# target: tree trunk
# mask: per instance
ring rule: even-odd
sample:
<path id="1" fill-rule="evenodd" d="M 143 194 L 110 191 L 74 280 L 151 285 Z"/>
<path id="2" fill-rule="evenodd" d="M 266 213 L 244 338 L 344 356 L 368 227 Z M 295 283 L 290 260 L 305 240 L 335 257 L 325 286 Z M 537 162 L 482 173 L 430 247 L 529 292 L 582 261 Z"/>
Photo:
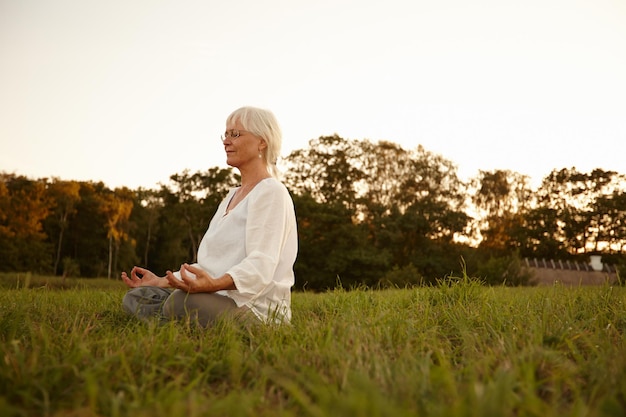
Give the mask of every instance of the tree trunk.
<path id="1" fill-rule="evenodd" d="M 53 271 L 55 276 L 58 272 L 58 267 L 60 260 L 61 253 L 61 249 L 64 231 L 64 228 L 62 227 L 59 234 L 57 251 L 55 259 L 54 267 Z"/>
<path id="2" fill-rule="evenodd" d="M 151 220 L 148 224 L 148 230 L 146 242 L 146 245 L 144 253 L 144 267 L 148 268 L 148 257 L 150 245 L 151 235 L 151 231 L 152 227 L 151 222 Z"/>
<path id="3" fill-rule="evenodd" d="M 111 278 L 112 266 L 112 257 L 113 253 L 112 248 L 113 238 L 111 235 L 109 238 L 109 253 L 107 278 L 109 279 Z"/>

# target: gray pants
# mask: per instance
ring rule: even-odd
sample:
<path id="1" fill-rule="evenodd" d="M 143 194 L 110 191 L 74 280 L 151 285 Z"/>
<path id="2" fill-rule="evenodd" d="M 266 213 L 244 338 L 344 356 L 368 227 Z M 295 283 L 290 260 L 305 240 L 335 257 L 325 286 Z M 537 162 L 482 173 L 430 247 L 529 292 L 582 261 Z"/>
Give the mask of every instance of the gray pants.
<path id="1" fill-rule="evenodd" d="M 238 308 L 234 300 L 225 296 L 212 293 L 187 293 L 181 290 L 175 290 L 156 287 L 137 287 L 128 291 L 122 301 L 123 307 L 126 312 L 137 317 L 143 321 L 147 321 L 157 318 L 161 321 L 188 319 L 199 324 L 204 327 L 211 326 L 219 316 L 229 316 L 249 320 L 253 315 L 247 307 Z"/>

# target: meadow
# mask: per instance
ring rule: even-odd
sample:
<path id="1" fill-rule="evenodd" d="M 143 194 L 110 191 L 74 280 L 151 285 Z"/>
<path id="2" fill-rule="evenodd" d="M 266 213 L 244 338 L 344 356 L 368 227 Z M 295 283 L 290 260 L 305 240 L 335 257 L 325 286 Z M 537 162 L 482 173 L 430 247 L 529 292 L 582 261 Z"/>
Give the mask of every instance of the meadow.
<path id="1" fill-rule="evenodd" d="M 579 287 L 560 286 L 515 288 L 486 287 L 466 277 L 445 279 L 436 286 L 389 290 L 353 289 L 318 293 L 293 293 L 293 324 L 286 326 L 242 326 L 225 319 L 206 331 L 189 323 L 145 324 L 123 314 L 120 303 L 125 289 L 120 281 L 47 278 L 6 274 L 0 280 L 0 416 L 347 416 L 626 416 L 626 288 L 617 286 Z"/>

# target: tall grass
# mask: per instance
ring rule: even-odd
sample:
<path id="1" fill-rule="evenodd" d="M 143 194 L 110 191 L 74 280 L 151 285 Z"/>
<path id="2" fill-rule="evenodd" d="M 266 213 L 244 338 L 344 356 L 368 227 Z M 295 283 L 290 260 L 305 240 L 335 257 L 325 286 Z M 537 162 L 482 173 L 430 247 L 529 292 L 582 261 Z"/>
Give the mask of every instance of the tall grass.
<path id="1" fill-rule="evenodd" d="M 206 331 L 187 323 L 143 324 L 121 313 L 122 287 L 103 289 L 86 285 L 59 291 L 45 287 L 4 289 L 0 296 L 0 416 L 97 416 L 205 416 L 601 416 L 624 415 L 626 408 L 626 289 L 609 287 L 560 287 L 522 288 L 484 287 L 469 279 L 448 280 L 432 288 L 337 291 L 321 294 L 295 293 L 293 297 L 293 320 L 291 326 L 240 326 L 225 319 Z"/>

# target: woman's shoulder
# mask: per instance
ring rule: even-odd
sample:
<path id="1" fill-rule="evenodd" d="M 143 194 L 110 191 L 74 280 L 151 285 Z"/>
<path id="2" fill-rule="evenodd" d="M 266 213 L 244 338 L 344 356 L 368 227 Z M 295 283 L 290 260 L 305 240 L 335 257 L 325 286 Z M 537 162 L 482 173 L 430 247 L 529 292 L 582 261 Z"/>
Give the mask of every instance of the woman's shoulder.
<path id="1" fill-rule="evenodd" d="M 268 177 L 263 180 L 258 184 L 259 188 L 263 189 L 272 190 L 282 190 L 287 191 L 286 187 L 282 182 L 277 179 L 273 177 Z"/>
<path id="2" fill-rule="evenodd" d="M 249 210 L 269 211 L 276 215 L 282 213 L 293 221 L 295 218 L 295 211 L 294 202 L 290 193 L 285 185 L 277 179 L 273 178 L 267 178 L 259 183 L 249 195 Z"/>
<path id="3" fill-rule="evenodd" d="M 291 198 L 290 194 L 287 188 L 282 182 L 272 176 L 261 181 L 254 189 L 258 189 L 258 196 L 266 195 L 270 195 L 288 197 L 290 200 Z"/>

